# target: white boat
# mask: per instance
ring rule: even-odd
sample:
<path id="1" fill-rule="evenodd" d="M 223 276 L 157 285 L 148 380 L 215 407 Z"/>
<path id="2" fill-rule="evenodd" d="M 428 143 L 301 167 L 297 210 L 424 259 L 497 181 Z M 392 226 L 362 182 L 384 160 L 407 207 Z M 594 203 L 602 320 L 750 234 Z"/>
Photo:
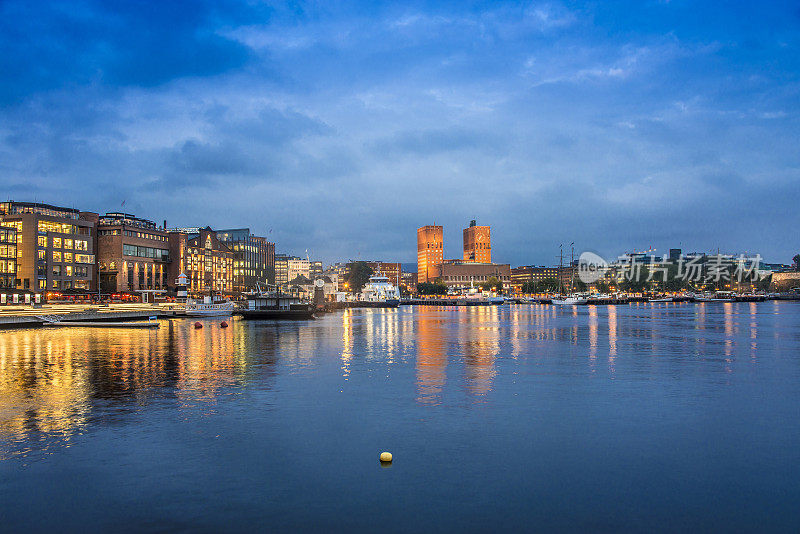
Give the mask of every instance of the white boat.
<path id="1" fill-rule="evenodd" d="M 390 282 L 388 277 L 379 272 L 370 277 L 368 282 L 362 289 L 359 300 L 362 302 L 372 303 L 379 307 L 383 305 L 390 307 L 394 307 L 399 306 L 400 300 L 400 294 L 399 289 Z"/>
<path id="2" fill-rule="evenodd" d="M 234 302 L 228 301 L 224 301 L 212 302 L 210 298 L 206 297 L 203 302 L 189 301 L 185 304 L 185 315 L 188 317 L 200 317 L 223 316 L 231 316 L 235 308 Z"/>
<path id="3" fill-rule="evenodd" d="M 494 305 L 501 305 L 505 303 L 505 298 L 502 296 L 491 296 L 488 298 L 489 304 Z"/>
<path id="4" fill-rule="evenodd" d="M 672 302 L 673 302 L 673 298 L 671 297 L 664 297 L 662 298 L 651 298 L 650 297 L 649 302 L 653 303 Z"/>
<path id="5" fill-rule="evenodd" d="M 580 293 L 576 293 L 562 298 L 556 298 L 552 299 L 552 304 L 557 305 L 584 305 L 588 303 L 588 298 L 586 294 Z"/>

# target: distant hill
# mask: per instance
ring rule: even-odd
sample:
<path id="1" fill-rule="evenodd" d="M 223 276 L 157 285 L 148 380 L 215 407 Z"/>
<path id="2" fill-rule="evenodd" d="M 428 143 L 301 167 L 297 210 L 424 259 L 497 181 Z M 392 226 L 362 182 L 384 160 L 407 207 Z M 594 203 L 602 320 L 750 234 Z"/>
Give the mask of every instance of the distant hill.
<path id="1" fill-rule="evenodd" d="M 401 263 L 401 268 L 403 272 L 417 272 L 417 264 L 415 263 Z"/>

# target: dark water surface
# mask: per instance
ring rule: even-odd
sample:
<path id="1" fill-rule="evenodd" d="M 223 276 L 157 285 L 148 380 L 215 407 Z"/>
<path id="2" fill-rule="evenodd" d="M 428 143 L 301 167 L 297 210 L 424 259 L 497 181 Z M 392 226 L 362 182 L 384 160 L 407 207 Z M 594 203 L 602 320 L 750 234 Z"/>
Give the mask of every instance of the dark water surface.
<path id="1" fill-rule="evenodd" d="M 567 308 L 527 305 L 465 308 L 403 307 L 398 310 L 349 310 L 308 322 L 233 321 L 227 330 L 210 319 L 202 330 L 192 330 L 190 320 L 164 321 L 158 331 L 79 329 L 0 332 L 0 531 L 174 531 L 315 530 L 470 531 L 531 530 L 612 531 L 674 530 L 798 531 L 800 527 L 800 302 L 760 303 L 670 304 Z M 376 460 L 383 449 L 394 453 L 394 465 L 383 469 Z"/>

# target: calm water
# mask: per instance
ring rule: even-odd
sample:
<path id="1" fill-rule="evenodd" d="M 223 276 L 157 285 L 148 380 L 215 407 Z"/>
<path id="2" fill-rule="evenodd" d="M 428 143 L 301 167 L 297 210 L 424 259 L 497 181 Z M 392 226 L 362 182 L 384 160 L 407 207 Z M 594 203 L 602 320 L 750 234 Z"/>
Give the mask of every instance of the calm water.
<path id="1" fill-rule="evenodd" d="M 402 308 L 398 310 L 352 310 L 301 323 L 234 320 L 227 330 L 208 320 L 203 330 L 193 330 L 189 321 L 164 321 L 158 332 L 84 329 L 1 332 L 0 346 L 0 529 L 5 531 L 278 530 L 550 530 L 592 531 L 697 529 L 751 531 L 800 530 L 800 302 L 672 304 L 569 308 L 524 305 L 480 308 Z M 394 465 L 382 469 L 376 458 L 383 449 L 394 453 Z"/>

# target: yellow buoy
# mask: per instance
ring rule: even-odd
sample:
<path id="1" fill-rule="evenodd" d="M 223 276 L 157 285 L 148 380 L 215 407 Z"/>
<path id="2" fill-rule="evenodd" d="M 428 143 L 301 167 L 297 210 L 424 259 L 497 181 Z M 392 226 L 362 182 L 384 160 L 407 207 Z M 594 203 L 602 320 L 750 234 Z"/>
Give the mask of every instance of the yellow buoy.
<path id="1" fill-rule="evenodd" d="M 382 452 L 380 455 L 380 461 L 383 462 L 391 462 L 392 460 L 392 454 L 389 452 Z"/>

